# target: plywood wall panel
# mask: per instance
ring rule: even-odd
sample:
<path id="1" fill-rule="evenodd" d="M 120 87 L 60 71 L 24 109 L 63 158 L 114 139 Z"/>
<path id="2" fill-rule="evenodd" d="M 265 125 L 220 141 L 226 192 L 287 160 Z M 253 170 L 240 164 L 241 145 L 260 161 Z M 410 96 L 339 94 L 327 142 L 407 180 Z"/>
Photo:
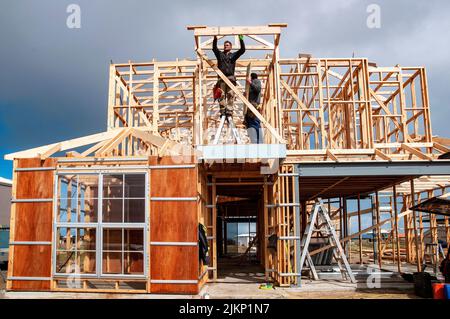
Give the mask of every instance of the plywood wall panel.
<path id="1" fill-rule="evenodd" d="M 51 272 L 52 246 L 47 244 L 35 244 L 31 245 L 23 242 L 50 242 L 52 238 L 52 214 L 53 209 L 52 202 L 20 202 L 13 203 L 13 207 L 11 219 L 12 230 L 11 241 L 19 243 L 10 247 L 10 261 L 8 273 L 9 278 L 13 277 L 19 279 L 23 277 L 28 279 L 26 280 L 8 280 L 8 289 L 15 290 L 50 290 L 50 280 L 28 280 L 33 277 L 50 278 Z M 14 173 L 15 178 L 13 182 L 16 186 L 15 199 L 29 200 L 40 199 L 53 199 L 54 171 L 50 170 L 33 170 L 31 171 L 18 171 Z M 25 168 L 56 167 L 56 159 L 47 159 L 43 161 L 37 157 L 30 159 L 21 159 L 17 160 L 17 168 Z"/>
<path id="2" fill-rule="evenodd" d="M 51 246 L 14 246 L 14 252 L 13 277 L 51 277 Z M 50 290 L 50 281 L 22 281 L 14 280 L 12 284 L 12 289 L 23 290 Z"/>
<path id="3" fill-rule="evenodd" d="M 53 198 L 53 181 L 54 171 L 20 171 L 17 175 L 17 181 L 18 185 L 16 197 L 19 199 L 38 198 Z M 39 159 L 20 159 L 18 162 L 18 168 L 45 167 L 54 167 L 56 163 L 54 159 L 49 159 L 42 161 Z"/>
<path id="4" fill-rule="evenodd" d="M 199 290 L 199 288 L 198 284 L 158 284 L 152 283 L 151 288 L 151 292 L 153 293 L 170 294 L 198 294 Z"/>
<path id="5" fill-rule="evenodd" d="M 151 279 L 170 280 L 198 280 L 198 263 L 194 262 L 198 259 L 198 248 L 195 246 L 152 246 L 151 251 L 151 260 L 153 260 L 152 269 L 152 275 Z"/>
<path id="6" fill-rule="evenodd" d="M 196 283 L 151 283 L 150 292 L 155 293 L 183 293 L 194 294 L 198 293 L 199 261 L 199 254 L 198 245 L 192 246 L 183 246 L 178 243 L 191 242 L 198 243 L 198 200 L 187 200 L 182 198 L 197 198 L 198 193 L 197 188 L 197 167 L 187 168 L 169 168 L 165 167 L 157 168 L 152 167 L 150 171 L 150 242 L 167 242 L 165 246 L 150 245 L 150 280 L 190 280 Z M 154 157 L 149 160 L 149 165 L 183 165 L 195 163 L 177 163 L 168 157 L 158 159 Z M 153 197 L 162 197 L 169 200 L 152 200 Z"/>
<path id="7" fill-rule="evenodd" d="M 48 203 L 17 203 L 16 206 L 15 241 L 52 241 L 52 203 Z"/>
<path id="8" fill-rule="evenodd" d="M 150 226 L 151 228 L 151 240 L 154 241 L 190 242 L 195 242 L 198 240 L 197 231 L 197 215 L 195 214 L 197 207 L 197 203 L 192 201 L 174 202 L 160 202 L 156 201 L 151 203 L 151 215 L 152 221 Z"/>
<path id="9" fill-rule="evenodd" d="M 196 182 L 196 174 L 195 169 L 188 169 L 179 168 L 175 169 L 153 169 L 151 175 L 152 179 L 152 183 L 156 187 L 151 188 L 151 196 L 156 197 L 177 197 L 181 196 L 188 197 L 192 197 L 197 195 Z"/>

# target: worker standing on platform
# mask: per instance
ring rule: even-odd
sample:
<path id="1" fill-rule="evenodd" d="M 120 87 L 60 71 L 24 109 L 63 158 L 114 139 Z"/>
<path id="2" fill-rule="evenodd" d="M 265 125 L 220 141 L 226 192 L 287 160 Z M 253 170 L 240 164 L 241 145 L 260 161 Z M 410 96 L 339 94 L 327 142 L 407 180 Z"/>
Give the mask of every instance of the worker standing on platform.
<path id="1" fill-rule="evenodd" d="M 253 113 L 253 112 L 247 109 L 245 113 L 245 123 L 250 140 L 252 144 L 263 144 L 263 135 L 259 119 Z M 260 109 L 261 87 L 261 82 L 258 78 L 258 75 L 255 73 L 251 73 L 251 76 L 247 80 L 249 87 L 249 94 L 248 98 L 250 103 L 259 111 Z"/>
<path id="2" fill-rule="evenodd" d="M 245 45 L 243 39 L 243 35 L 239 35 L 240 45 L 239 50 L 233 53 L 231 52 L 232 48 L 232 44 L 229 40 L 224 42 L 224 49 L 222 53 L 217 46 L 217 38 L 215 35 L 213 42 L 213 51 L 217 59 L 218 67 L 231 82 L 234 85 L 236 85 L 235 66 L 237 59 L 245 53 Z M 218 97 L 220 108 L 220 116 L 232 116 L 234 103 L 235 94 L 220 77 L 214 89 L 214 98 Z M 215 93 L 219 92 L 219 94 Z"/>

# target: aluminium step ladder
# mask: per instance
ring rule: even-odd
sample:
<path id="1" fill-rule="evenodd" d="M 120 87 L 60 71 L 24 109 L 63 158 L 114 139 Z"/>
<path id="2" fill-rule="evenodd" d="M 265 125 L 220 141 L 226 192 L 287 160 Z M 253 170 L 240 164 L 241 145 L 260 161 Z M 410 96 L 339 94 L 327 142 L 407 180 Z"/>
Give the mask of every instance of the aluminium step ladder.
<path id="1" fill-rule="evenodd" d="M 307 267 L 303 268 L 306 262 L 314 280 L 319 279 L 312 259 L 309 252 L 309 247 L 313 233 L 317 233 L 321 235 L 322 238 L 328 239 L 330 245 L 332 246 L 329 248 L 333 250 L 332 254 L 337 263 L 342 276 L 344 280 L 350 279 L 351 283 L 356 283 L 356 280 L 354 276 L 334 227 L 330 218 L 327 210 L 321 198 L 317 198 L 313 207 L 310 218 L 305 228 L 305 231 L 300 244 L 301 253 L 300 257 L 299 282 L 301 279 L 301 275 L 302 269 L 306 269 Z"/>
<path id="2" fill-rule="evenodd" d="M 213 144 L 218 144 L 221 134 L 222 136 L 222 131 L 224 127 L 225 122 L 226 120 L 228 124 L 232 131 L 234 137 L 237 143 L 238 144 L 242 144 L 242 142 L 237 129 L 233 121 L 232 116 L 221 115 L 220 123 L 214 139 Z"/>

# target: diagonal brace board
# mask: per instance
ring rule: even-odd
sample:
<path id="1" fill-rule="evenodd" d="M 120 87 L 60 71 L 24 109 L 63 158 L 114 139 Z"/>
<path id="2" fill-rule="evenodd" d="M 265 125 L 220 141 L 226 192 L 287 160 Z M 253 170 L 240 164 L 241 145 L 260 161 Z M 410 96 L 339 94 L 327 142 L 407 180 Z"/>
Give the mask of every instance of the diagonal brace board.
<path id="1" fill-rule="evenodd" d="M 209 60 L 205 54 L 199 50 L 197 50 L 198 55 L 212 68 L 227 85 L 236 95 L 252 112 L 267 128 L 279 143 L 287 143 L 278 133 L 265 119 L 256 109 L 244 96 L 218 68 L 211 60 Z"/>
<path id="2" fill-rule="evenodd" d="M 308 112 L 309 111 L 308 107 L 304 104 L 298 96 L 286 82 L 282 80 L 280 80 L 280 81 L 282 85 L 288 92 L 298 104 L 302 111 L 306 111 L 305 114 L 307 114 L 313 122 L 314 123 L 316 127 L 320 127 L 318 122 L 317 119 Z"/>

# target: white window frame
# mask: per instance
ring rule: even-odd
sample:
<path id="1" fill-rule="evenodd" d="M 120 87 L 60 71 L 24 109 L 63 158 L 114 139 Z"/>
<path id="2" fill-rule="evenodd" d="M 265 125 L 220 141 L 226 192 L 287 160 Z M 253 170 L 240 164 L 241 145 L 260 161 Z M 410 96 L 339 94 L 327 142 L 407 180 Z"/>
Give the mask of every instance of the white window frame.
<path id="1" fill-rule="evenodd" d="M 150 227 L 149 222 L 149 174 L 148 170 L 114 170 L 90 171 L 79 170 L 73 171 L 61 169 L 55 172 L 54 176 L 53 221 L 53 243 L 52 256 L 53 260 L 52 267 L 53 268 L 52 275 L 55 277 L 67 277 L 75 275 L 81 278 L 99 278 L 103 279 L 110 278 L 131 278 L 142 279 L 147 278 L 148 274 L 149 264 L 148 248 L 149 244 L 148 232 Z M 140 223 L 120 222 L 113 222 L 103 223 L 103 175 L 119 175 L 121 174 L 126 175 L 131 175 L 136 174 L 145 175 L 145 215 L 144 222 Z M 71 175 L 98 175 L 98 195 L 97 222 L 84 223 L 76 222 L 57 222 L 58 208 L 59 176 L 64 175 Z M 143 229 L 143 274 L 111 274 L 103 273 L 103 228 L 134 229 Z M 59 273 L 56 271 L 58 235 L 57 228 L 92 228 L 96 229 L 95 262 L 96 264 L 95 273 Z M 123 192 L 122 199 L 125 200 L 125 192 Z M 122 246 L 122 256 L 124 251 Z M 124 266 L 122 262 L 122 272 Z"/>

